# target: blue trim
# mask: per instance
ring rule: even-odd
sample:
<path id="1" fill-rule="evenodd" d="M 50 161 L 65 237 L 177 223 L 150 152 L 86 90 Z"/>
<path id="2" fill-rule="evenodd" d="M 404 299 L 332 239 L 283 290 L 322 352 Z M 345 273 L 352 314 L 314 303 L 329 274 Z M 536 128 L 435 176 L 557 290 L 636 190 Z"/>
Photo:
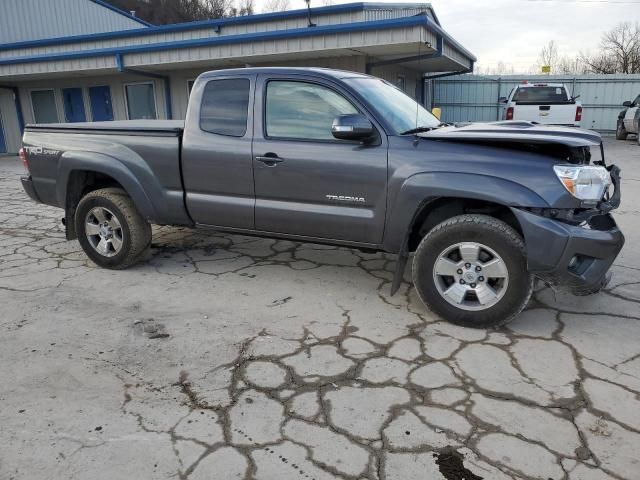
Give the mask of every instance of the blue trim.
<path id="1" fill-rule="evenodd" d="M 102 0 L 88 0 L 96 4 L 113 11 L 130 19 L 142 24 L 146 26 L 153 26 L 153 25 L 122 10 L 112 5 L 107 3 Z"/>
<path id="2" fill-rule="evenodd" d="M 0 58 L 0 65 L 22 64 L 75 59 L 91 57 L 100 57 L 161 51 L 217 45 L 225 45 L 237 43 L 274 40 L 307 37 L 331 34 L 359 32 L 421 25 L 429 28 L 430 24 L 424 14 L 410 17 L 376 21 L 368 21 L 315 27 L 311 28 L 306 27 L 288 30 L 263 32 L 197 39 L 127 46 L 36 55 L 25 57 L 18 57 Z"/>
<path id="3" fill-rule="evenodd" d="M 115 54 L 116 67 L 119 72 L 123 72 L 124 70 L 124 62 L 122 56 L 122 54 L 118 52 L 118 53 Z"/>
<path id="4" fill-rule="evenodd" d="M 94 41 L 156 34 L 207 28 L 223 27 L 223 26 L 294 18 L 307 17 L 307 9 L 299 9 L 282 12 L 277 12 L 219 19 L 198 21 L 158 26 L 151 26 L 147 28 L 71 36 L 19 42 L 0 45 L 0 50 L 4 50 L 51 45 L 57 45 L 88 41 Z M 313 8 L 311 14 L 328 14 L 364 10 L 365 3 L 353 3 L 333 6 Z"/>
<path id="5" fill-rule="evenodd" d="M 233 25 L 303 17 L 307 17 L 307 9 L 299 9 L 282 12 L 277 12 L 244 16 L 157 26 L 150 25 L 148 28 L 134 29 L 112 32 L 108 32 L 26 41 L 0 45 L 0 50 L 9 50 L 23 48 L 67 44 L 85 41 L 95 41 L 174 32 L 198 29 L 211 27 L 215 30 L 227 25 Z M 323 7 L 311 8 L 312 15 L 329 14 L 368 10 L 382 8 L 394 9 L 409 8 L 423 8 L 433 11 L 430 4 L 419 3 L 415 4 L 409 3 L 398 4 L 372 3 L 359 2 Z"/>
<path id="6" fill-rule="evenodd" d="M 21 104 L 20 95 L 18 87 L 12 87 L 14 94 L 14 101 L 16 112 L 18 122 L 21 133 L 24 133 L 25 125 L 24 117 Z"/>
<path id="7" fill-rule="evenodd" d="M 115 53 L 115 59 L 118 71 L 122 73 L 128 73 L 145 77 L 164 80 L 163 81 L 165 92 L 165 111 L 167 119 L 173 119 L 172 110 L 172 100 L 170 84 L 170 79 L 168 76 L 155 73 L 142 71 L 134 69 L 125 68 L 123 57 L 120 53 Z"/>

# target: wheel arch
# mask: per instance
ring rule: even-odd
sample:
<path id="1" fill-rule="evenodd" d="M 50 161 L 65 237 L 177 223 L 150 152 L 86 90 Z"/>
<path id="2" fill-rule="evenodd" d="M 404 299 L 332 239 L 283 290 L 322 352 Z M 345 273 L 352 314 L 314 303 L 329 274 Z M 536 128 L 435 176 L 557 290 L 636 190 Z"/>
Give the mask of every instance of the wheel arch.
<path id="1" fill-rule="evenodd" d="M 148 220 L 156 217 L 156 210 L 147 193 L 132 171 L 117 159 L 110 156 L 93 152 L 80 153 L 75 151 L 74 154 L 64 154 L 58 168 L 57 196 L 59 205 L 64 206 L 65 212 L 65 223 L 68 239 L 77 238 L 73 219 L 76 208 L 83 196 L 92 191 L 103 188 L 114 187 L 123 189 L 131 198 L 141 215 Z"/>
<path id="2" fill-rule="evenodd" d="M 385 250 L 392 253 L 401 253 L 407 251 L 411 241 L 415 241 L 416 229 L 424 231 L 423 224 L 431 222 L 431 227 L 450 217 L 464 213 L 486 213 L 496 215 L 521 232 L 517 221 L 509 207 L 518 206 L 549 208 L 548 204 L 541 196 L 519 183 L 495 177 L 464 173 L 447 172 L 418 174 L 408 178 L 391 200 L 383 244 Z M 433 223 L 437 218 L 441 218 L 437 223 Z M 465 208 L 473 211 L 465 212 Z"/>
<path id="3" fill-rule="evenodd" d="M 409 252 L 415 251 L 422 238 L 437 225 L 455 216 L 466 214 L 481 214 L 496 218 L 503 221 L 513 228 L 524 238 L 522 228 L 517 218 L 509 207 L 503 204 L 491 201 L 469 197 L 436 197 L 426 202 L 418 209 L 408 232 L 407 247 Z"/>

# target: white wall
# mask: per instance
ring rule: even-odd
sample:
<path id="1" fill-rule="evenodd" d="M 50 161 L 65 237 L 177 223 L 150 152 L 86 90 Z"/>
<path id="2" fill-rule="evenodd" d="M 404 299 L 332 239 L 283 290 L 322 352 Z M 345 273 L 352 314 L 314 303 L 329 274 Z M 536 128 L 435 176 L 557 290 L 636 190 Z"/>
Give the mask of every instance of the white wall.
<path id="1" fill-rule="evenodd" d="M 8 153 L 17 153 L 20 147 L 20 140 L 21 136 L 14 101 L 13 92 L 5 89 L 0 89 L 0 115 L 6 144 Z"/>
<path id="2" fill-rule="evenodd" d="M 120 74 L 101 77 L 79 77 L 68 79 L 58 79 L 51 81 L 35 81 L 20 84 L 21 103 L 26 124 L 34 122 L 33 110 L 31 100 L 31 91 L 41 89 L 54 89 L 59 122 L 65 122 L 62 95 L 62 88 L 79 87 L 83 89 L 84 104 L 87 120 L 92 121 L 91 110 L 88 92 L 89 87 L 106 85 L 110 86 L 114 116 L 114 120 L 127 120 L 124 87 L 127 83 L 150 82 L 154 84 L 157 119 L 166 118 L 164 85 L 162 80 L 127 74 Z"/>

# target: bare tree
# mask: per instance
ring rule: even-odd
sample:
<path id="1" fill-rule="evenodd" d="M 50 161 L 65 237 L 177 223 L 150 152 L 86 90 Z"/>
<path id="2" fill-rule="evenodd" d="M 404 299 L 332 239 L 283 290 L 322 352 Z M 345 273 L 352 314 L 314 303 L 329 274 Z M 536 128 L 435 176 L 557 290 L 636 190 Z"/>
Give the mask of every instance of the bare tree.
<path id="1" fill-rule="evenodd" d="M 555 71 L 555 68 L 558 62 L 559 54 L 557 45 L 554 40 L 550 40 L 547 45 L 543 46 L 540 52 L 539 59 L 541 65 L 550 67 L 552 71 Z"/>
<path id="2" fill-rule="evenodd" d="M 255 8 L 255 4 L 254 0 L 239 0 L 237 5 L 232 3 L 228 8 L 228 16 L 236 16 L 253 15 Z"/>
<path id="3" fill-rule="evenodd" d="M 477 75 L 510 75 L 515 74 L 515 69 L 512 63 L 507 64 L 502 61 L 500 61 L 495 64 L 483 65 L 484 64 L 475 65 L 473 74 Z"/>
<path id="4" fill-rule="evenodd" d="M 239 15 L 251 15 L 255 13 L 255 0 L 239 0 L 238 3 Z"/>
<path id="5" fill-rule="evenodd" d="M 158 25 L 219 18 L 231 16 L 246 15 L 253 14 L 255 9 L 254 0 L 237 0 L 156 0 L 152 3 L 144 0 L 107 0 L 107 2 L 125 11 L 134 11 L 139 18 Z"/>
<path id="6" fill-rule="evenodd" d="M 581 55 L 582 60 L 588 65 L 590 71 L 594 73 L 640 73 L 640 23 L 622 22 L 609 31 L 603 34 L 600 46 L 600 51 L 594 55 L 586 54 Z"/>
<path id="7" fill-rule="evenodd" d="M 553 39 L 542 47 L 539 56 L 538 63 L 531 68 L 532 73 L 540 73 L 542 66 L 549 66 L 552 74 L 580 74 L 589 72 L 585 64 L 580 55 L 571 56 L 562 54 L 558 44 Z"/>
<path id="8" fill-rule="evenodd" d="M 290 0 L 267 0 L 264 5 L 263 12 L 280 12 L 285 11 L 290 9 Z"/>

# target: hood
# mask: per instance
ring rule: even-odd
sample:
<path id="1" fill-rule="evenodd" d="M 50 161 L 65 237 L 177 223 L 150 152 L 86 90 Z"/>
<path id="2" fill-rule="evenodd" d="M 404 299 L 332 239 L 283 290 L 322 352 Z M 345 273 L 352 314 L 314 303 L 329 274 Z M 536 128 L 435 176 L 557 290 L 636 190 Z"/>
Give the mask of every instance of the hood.
<path id="1" fill-rule="evenodd" d="M 456 141 L 468 143 L 490 143 L 494 144 L 505 143 L 540 144 L 557 144 L 569 147 L 578 147 L 599 146 L 601 142 L 601 137 L 598 133 L 581 128 L 545 126 L 533 122 L 513 121 L 503 121 L 487 123 L 461 123 L 417 134 L 422 138 L 435 140 Z"/>

